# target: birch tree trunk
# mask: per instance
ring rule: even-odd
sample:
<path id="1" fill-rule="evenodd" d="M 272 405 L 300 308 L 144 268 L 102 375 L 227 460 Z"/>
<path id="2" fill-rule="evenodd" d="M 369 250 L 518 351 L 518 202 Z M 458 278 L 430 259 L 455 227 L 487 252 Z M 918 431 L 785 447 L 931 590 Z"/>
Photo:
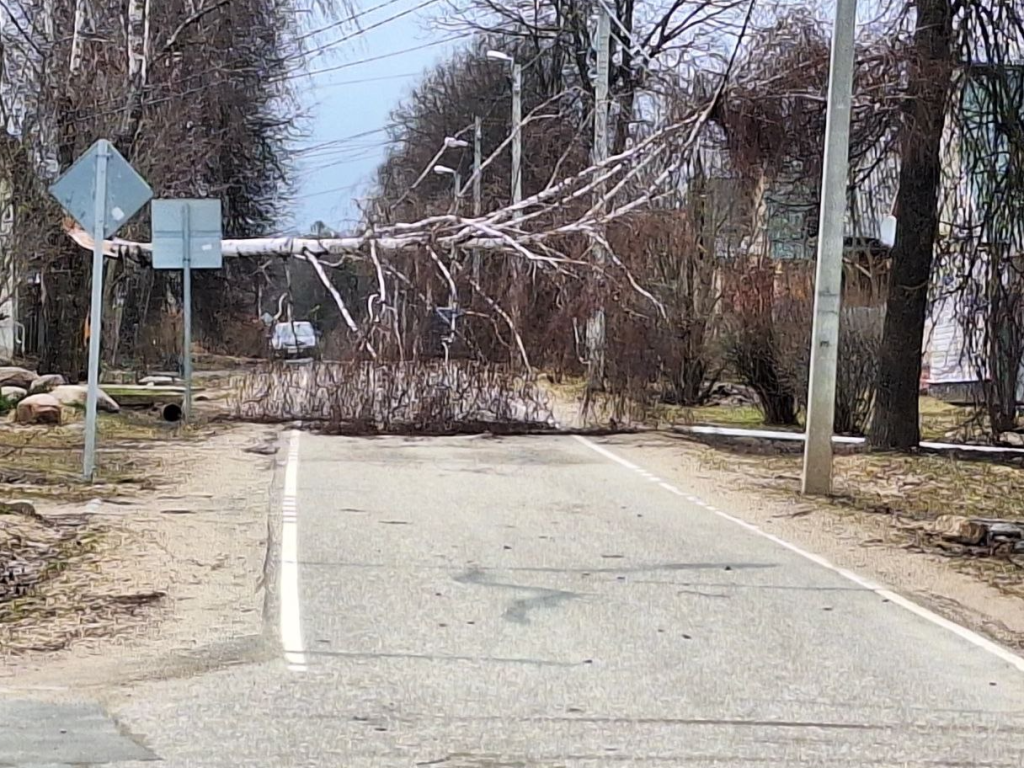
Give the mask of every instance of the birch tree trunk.
<path id="1" fill-rule="evenodd" d="M 134 145 L 141 131 L 145 92 L 148 81 L 150 45 L 150 0 L 128 0 L 125 12 L 126 51 L 127 61 L 126 103 L 117 143 L 130 161 L 134 159 Z M 103 328 L 103 347 L 105 364 L 116 367 L 121 349 L 122 328 L 124 317 L 124 294 L 126 289 L 137 282 L 139 267 L 133 262 L 121 260 L 108 265 L 103 294 L 104 317 Z"/>

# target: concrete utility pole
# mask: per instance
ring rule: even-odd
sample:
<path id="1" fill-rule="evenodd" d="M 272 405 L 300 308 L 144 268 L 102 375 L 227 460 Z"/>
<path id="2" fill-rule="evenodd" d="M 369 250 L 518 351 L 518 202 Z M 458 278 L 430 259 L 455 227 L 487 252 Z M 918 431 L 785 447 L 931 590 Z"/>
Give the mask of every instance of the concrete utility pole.
<path id="1" fill-rule="evenodd" d="M 474 150 L 473 203 L 473 218 L 479 218 L 482 213 L 482 121 L 480 116 L 476 116 L 474 120 Z M 481 256 L 479 250 L 474 250 L 472 257 L 472 273 L 474 281 L 479 284 L 481 277 Z"/>
<path id="2" fill-rule="evenodd" d="M 611 19 L 606 9 L 599 4 L 597 34 L 597 68 L 595 87 L 594 142 L 592 160 L 595 165 L 608 159 L 609 72 L 610 65 Z M 600 304 L 588 322 L 588 386 L 592 389 L 600 389 L 603 385 L 605 370 L 606 318 L 602 295 Z M 594 262 L 600 269 L 604 265 L 606 258 L 603 242 L 595 242 L 593 246 Z M 605 194 L 604 184 L 598 186 L 594 193 L 599 202 Z M 599 217 L 604 211 L 604 205 L 599 203 L 597 213 Z"/>
<path id="3" fill-rule="evenodd" d="M 822 495 L 831 493 L 833 448 L 832 444 L 841 305 L 842 265 L 855 42 L 857 0 L 837 0 L 836 17 L 833 32 L 827 114 L 816 272 L 814 314 L 809 379 L 807 423 L 802 488 L 804 494 Z"/>

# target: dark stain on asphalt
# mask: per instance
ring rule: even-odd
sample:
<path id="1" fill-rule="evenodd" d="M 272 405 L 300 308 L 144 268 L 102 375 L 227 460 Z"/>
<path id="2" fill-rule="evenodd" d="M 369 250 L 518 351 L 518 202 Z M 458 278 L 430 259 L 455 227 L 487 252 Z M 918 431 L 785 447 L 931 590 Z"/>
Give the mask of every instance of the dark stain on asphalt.
<path id="1" fill-rule="evenodd" d="M 305 653 L 310 656 L 321 657 L 326 659 L 367 660 L 395 659 L 421 661 L 433 663 L 463 663 L 468 662 L 476 664 L 483 663 L 502 665 L 515 665 L 564 668 L 569 669 L 591 664 L 592 660 L 576 661 L 563 661 L 524 657 L 520 658 L 479 656 L 373 652 L 350 652 L 315 650 L 306 649 Z"/>
<path id="2" fill-rule="evenodd" d="M 694 595 L 709 598 L 715 598 L 728 599 L 731 597 L 726 594 L 706 591 L 699 589 L 683 589 L 677 592 L 677 596 L 688 595 Z"/>
<path id="3" fill-rule="evenodd" d="M 533 596 L 513 600 L 502 615 L 505 620 L 522 625 L 530 624 L 530 613 L 536 610 L 556 608 L 563 603 L 582 597 L 578 593 L 567 591 L 527 585 L 514 584 L 490 580 L 486 572 L 478 568 L 471 568 L 465 572 L 453 578 L 456 582 L 498 589 L 532 592 Z"/>

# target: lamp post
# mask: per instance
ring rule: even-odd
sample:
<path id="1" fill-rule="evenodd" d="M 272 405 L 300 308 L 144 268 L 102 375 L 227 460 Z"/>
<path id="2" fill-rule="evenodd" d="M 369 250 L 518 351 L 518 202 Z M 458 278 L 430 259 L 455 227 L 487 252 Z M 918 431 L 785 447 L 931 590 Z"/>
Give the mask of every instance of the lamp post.
<path id="1" fill-rule="evenodd" d="M 495 50 L 490 50 L 485 53 L 488 59 L 504 62 L 511 66 L 512 78 L 512 95 L 511 118 L 512 144 L 512 201 L 514 206 L 522 201 L 522 135 L 521 131 L 522 115 L 522 67 L 511 55 Z"/>
<path id="2" fill-rule="evenodd" d="M 448 337 L 443 342 L 445 353 L 445 363 L 449 361 L 450 344 L 455 338 L 455 329 L 458 304 L 458 296 L 454 292 L 454 278 L 451 277 L 449 291 L 449 305 L 448 309 L 449 329 Z M 453 177 L 456 214 L 458 209 L 459 197 L 461 193 L 461 177 L 458 171 L 450 167 L 438 164 L 433 167 L 433 172 L 440 175 L 448 175 Z M 452 257 L 453 266 L 457 260 L 456 255 L 456 248 L 453 244 Z M 449 146 L 447 139 L 445 146 Z"/>
<path id="3" fill-rule="evenodd" d="M 454 194 L 456 210 L 458 205 L 458 201 L 461 194 L 461 177 L 458 171 L 448 166 L 438 164 L 433 167 L 433 173 L 440 175 L 449 175 L 453 177 Z"/>

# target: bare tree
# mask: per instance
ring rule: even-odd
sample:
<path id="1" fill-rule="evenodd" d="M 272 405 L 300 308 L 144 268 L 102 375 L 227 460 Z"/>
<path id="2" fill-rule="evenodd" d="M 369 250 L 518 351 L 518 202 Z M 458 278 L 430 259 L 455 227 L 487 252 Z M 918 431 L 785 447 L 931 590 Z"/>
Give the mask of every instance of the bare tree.
<path id="1" fill-rule="evenodd" d="M 31 159 L 34 176 L 14 191 L 19 205 L 33 205 L 45 226 L 38 232 L 19 231 L 16 248 L 31 255 L 44 283 L 46 338 L 41 366 L 75 376 L 84 368 L 83 324 L 87 315 L 88 264 L 61 234 L 60 217 L 45 198 L 45 184 L 98 137 L 107 136 L 150 182 L 158 196 L 217 196 L 224 200 L 226 229 L 232 237 L 262 233 L 275 222 L 287 198 L 288 142 L 294 135 L 296 109 L 290 98 L 290 83 L 302 67 L 295 18 L 304 0 L 173 0 L 161 3 L 133 0 L 119 7 L 88 0 L 11 0 L 10 23 L 3 28 L 6 128 Z M 111 363 L 138 350 L 144 329 L 176 309 L 174 282 L 127 259 L 109 262 L 105 283 L 104 359 Z M 199 275 L 196 288 L 197 320 L 215 337 L 235 306 L 251 312 L 252 269 L 237 264 L 222 275 Z M 147 221 L 141 220 L 127 231 L 137 236 L 146 233 Z M 10 76 L 11 64 L 19 65 L 19 77 Z"/>
<path id="2" fill-rule="evenodd" d="M 907 88 L 908 92 L 901 138 L 901 164 L 899 194 L 896 203 L 897 235 L 881 353 L 876 407 L 872 422 L 871 445 L 882 448 L 912 449 L 920 439 L 918 397 L 925 321 L 937 247 L 976 254 L 987 250 L 980 230 L 951 240 L 941 226 L 939 203 L 944 194 L 944 142 L 951 132 L 961 141 L 964 119 L 977 123 L 977 108 L 965 112 L 956 100 L 964 91 L 956 83 L 979 64 L 992 66 L 1001 73 L 1022 61 L 1024 30 L 1020 6 L 1012 0 L 922 0 L 917 4 Z M 991 286 L 990 321 L 1005 327 L 1008 320 L 1017 310 L 1000 299 L 1008 261 L 995 253 Z M 998 221 L 1013 210 L 1012 195 L 986 194 L 981 207 L 989 209 L 982 217 Z M 1013 360 L 1018 343 L 997 331 L 987 352 L 993 366 L 996 358 Z M 1004 403 L 992 417 L 1005 424 L 1015 398 L 1005 391 L 997 397 Z M 986 110 L 997 122 L 1006 118 L 1005 98 L 988 101 Z M 997 373 L 990 396 L 1008 387 L 1010 379 Z M 960 179 L 952 182 L 953 194 L 966 203 Z M 1013 227 L 998 227 L 1005 241 Z M 974 275 L 971 257 L 963 274 Z M 991 179 L 991 169 L 982 173 Z"/>

